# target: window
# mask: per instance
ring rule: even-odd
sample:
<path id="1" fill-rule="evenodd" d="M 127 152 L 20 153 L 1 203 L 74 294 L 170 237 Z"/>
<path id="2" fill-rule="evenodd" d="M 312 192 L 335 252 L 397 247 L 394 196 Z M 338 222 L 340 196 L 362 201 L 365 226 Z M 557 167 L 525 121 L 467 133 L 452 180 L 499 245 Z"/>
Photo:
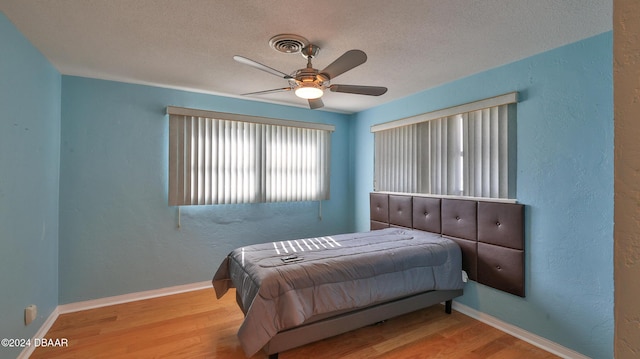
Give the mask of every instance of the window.
<path id="1" fill-rule="evenodd" d="M 330 138 L 334 127 L 329 125 L 264 118 L 172 107 L 167 107 L 170 125 L 169 132 L 169 205 L 195 205 L 318 200 L 329 199 Z"/>
<path id="2" fill-rule="evenodd" d="M 381 191 L 474 197 L 503 198 L 515 198 L 515 172 L 516 166 L 515 127 L 517 92 L 396 121 L 373 126 L 371 131 L 375 133 L 374 190 Z"/>

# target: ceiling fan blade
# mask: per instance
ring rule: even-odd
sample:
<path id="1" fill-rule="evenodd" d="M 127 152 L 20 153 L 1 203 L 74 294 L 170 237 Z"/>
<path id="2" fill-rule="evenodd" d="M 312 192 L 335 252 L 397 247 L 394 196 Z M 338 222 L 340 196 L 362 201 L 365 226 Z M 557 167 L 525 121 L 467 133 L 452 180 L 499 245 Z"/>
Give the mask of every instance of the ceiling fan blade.
<path id="1" fill-rule="evenodd" d="M 310 109 L 316 109 L 320 108 L 324 106 L 323 102 L 321 98 L 316 98 L 318 99 L 309 99 L 308 101 Z"/>
<path id="2" fill-rule="evenodd" d="M 242 95 L 249 95 L 266 94 L 280 92 L 286 91 L 290 91 L 292 89 L 289 87 L 284 87 L 286 88 L 282 88 L 267 90 L 254 92 L 241 94 Z"/>
<path id="3" fill-rule="evenodd" d="M 329 87 L 332 92 L 338 92 L 355 94 L 375 96 L 380 96 L 387 92 L 387 88 L 385 87 L 370 86 L 350 85 L 346 85 L 334 84 Z"/>
<path id="4" fill-rule="evenodd" d="M 271 74 L 288 80 L 293 78 L 293 77 L 280 71 L 245 57 L 236 55 L 232 58 L 238 62 L 255 68 L 266 72 Z"/>
<path id="5" fill-rule="evenodd" d="M 334 78 L 345 72 L 346 72 L 362 64 L 367 61 L 367 55 L 363 51 L 359 50 L 350 50 L 345 53 L 325 68 L 320 73 L 329 79 L 329 80 Z"/>

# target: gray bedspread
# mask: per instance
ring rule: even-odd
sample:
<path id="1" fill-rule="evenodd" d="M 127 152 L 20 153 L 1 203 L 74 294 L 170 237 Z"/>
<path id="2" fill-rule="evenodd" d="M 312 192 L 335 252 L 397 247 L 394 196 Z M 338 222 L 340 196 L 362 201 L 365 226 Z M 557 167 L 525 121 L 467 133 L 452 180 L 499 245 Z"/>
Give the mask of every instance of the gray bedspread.
<path id="1" fill-rule="evenodd" d="M 310 318 L 323 314 L 360 308 L 425 291 L 459 289 L 463 288 L 460 249 L 456 243 L 437 234 L 407 229 L 390 228 L 376 231 L 303 239 L 278 241 L 239 248 L 230 253 L 221 264 L 212 281 L 218 298 L 222 297 L 230 288 L 235 287 L 246 316 L 237 334 L 248 357 L 261 349 L 277 332 L 300 325 Z"/>

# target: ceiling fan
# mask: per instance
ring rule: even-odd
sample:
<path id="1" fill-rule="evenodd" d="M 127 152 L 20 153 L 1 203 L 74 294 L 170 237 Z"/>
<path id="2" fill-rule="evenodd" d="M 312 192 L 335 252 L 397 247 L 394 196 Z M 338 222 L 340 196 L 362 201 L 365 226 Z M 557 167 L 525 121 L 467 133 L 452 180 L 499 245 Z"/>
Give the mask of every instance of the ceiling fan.
<path id="1" fill-rule="evenodd" d="M 296 96 L 308 100 L 309 107 L 313 110 L 324 106 L 323 102 L 321 98 L 325 90 L 329 90 L 333 92 L 338 92 L 374 96 L 379 96 L 387 92 L 387 87 L 352 85 L 334 84 L 330 84 L 330 81 L 342 74 L 366 62 L 367 58 L 366 54 L 360 50 L 349 50 L 321 71 L 313 68 L 311 60 L 319 53 L 319 47 L 312 44 L 308 44 L 302 48 L 301 53 L 307 60 L 307 67 L 299 69 L 290 75 L 245 57 L 237 55 L 233 57 L 235 61 L 255 68 L 285 79 L 289 83 L 287 87 L 248 93 L 242 95 L 252 95 L 265 94 L 293 90 Z"/>

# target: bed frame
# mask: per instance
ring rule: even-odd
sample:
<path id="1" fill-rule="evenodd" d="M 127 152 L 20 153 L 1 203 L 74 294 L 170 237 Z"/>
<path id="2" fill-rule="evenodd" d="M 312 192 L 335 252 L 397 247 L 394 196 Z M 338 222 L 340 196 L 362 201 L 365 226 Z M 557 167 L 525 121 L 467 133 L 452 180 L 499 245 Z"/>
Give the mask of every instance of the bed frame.
<path id="1" fill-rule="evenodd" d="M 501 203 L 470 200 L 450 199 L 372 192 L 370 196 L 370 217 L 372 230 L 393 227 L 403 227 L 438 233 L 450 238 L 458 243 L 462 249 L 463 267 L 470 279 L 503 291 L 520 296 L 524 296 L 524 206 L 520 204 Z M 282 331 L 272 338 L 263 349 L 270 359 L 277 359 L 280 352 L 350 331 L 437 304 L 445 302 L 445 312 L 451 313 L 452 299 L 464 294 L 462 290 L 433 290 L 351 311 L 334 313 L 319 317 L 311 318 L 303 325 Z"/>

